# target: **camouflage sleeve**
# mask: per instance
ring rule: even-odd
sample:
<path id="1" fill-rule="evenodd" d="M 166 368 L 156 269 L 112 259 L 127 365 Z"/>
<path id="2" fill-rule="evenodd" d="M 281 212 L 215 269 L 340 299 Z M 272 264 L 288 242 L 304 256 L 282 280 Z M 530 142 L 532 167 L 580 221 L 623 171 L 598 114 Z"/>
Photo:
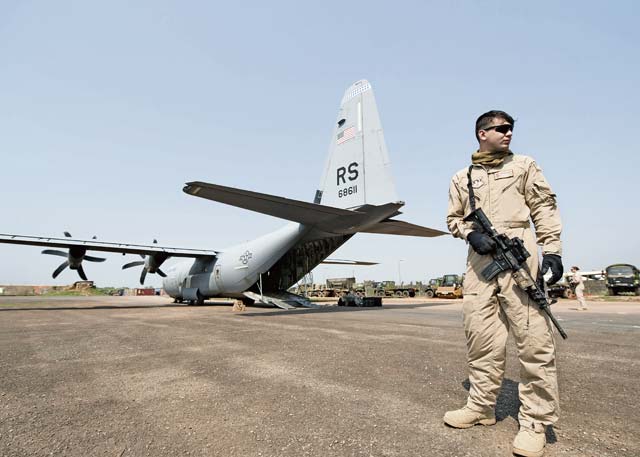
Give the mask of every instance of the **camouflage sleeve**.
<path id="1" fill-rule="evenodd" d="M 560 238 L 562 229 L 562 225 L 555 195 L 550 186 L 544 177 L 540 168 L 533 160 L 529 165 L 525 185 L 525 197 L 526 203 L 530 210 L 531 218 L 534 224 L 537 238 L 537 243 L 542 246 L 544 255 L 548 253 L 562 255 L 562 247 Z"/>
<path id="2" fill-rule="evenodd" d="M 451 181 L 449 191 L 448 203 L 447 224 L 448 228 L 453 236 L 466 240 L 467 235 L 472 231 L 466 222 L 463 221 L 464 215 L 464 209 L 458 176 L 454 176 Z"/>

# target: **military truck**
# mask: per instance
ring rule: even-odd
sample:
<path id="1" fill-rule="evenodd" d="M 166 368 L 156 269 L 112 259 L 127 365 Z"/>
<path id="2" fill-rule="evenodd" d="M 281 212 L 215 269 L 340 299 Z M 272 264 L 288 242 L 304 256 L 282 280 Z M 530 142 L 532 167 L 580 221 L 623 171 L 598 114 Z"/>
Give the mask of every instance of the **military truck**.
<path id="1" fill-rule="evenodd" d="M 438 278 L 434 278 L 429 280 L 428 284 L 424 285 L 420 290 L 421 294 L 422 294 L 429 298 L 433 298 L 436 294 L 437 289 L 441 285 L 443 278 L 442 277 Z"/>
<path id="2" fill-rule="evenodd" d="M 548 287 L 547 291 L 550 298 L 570 298 L 572 293 L 571 287 L 567 281 L 560 281 Z"/>
<path id="3" fill-rule="evenodd" d="M 328 278 L 324 284 L 315 284 L 307 288 L 301 288 L 297 293 L 310 297 L 342 297 L 348 294 L 352 294 L 360 297 L 371 296 L 375 295 L 375 283 L 372 281 L 364 281 L 364 283 L 356 283 L 354 277 L 346 278 Z"/>
<path id="4" fill-rule="evenodd" d="M 608 266 L 605 270 L 606 285 L 609 295 L 617 295 L 622 292 L 633 292 L 636 296 L 640 295 L 640 271 L 634 265 L 628 264 L 616 264 Z"/>
<path id="5" fill-rule="evenodd" d="M 351 289 L 351 293 L 359 297 L 365 297 L 376 296 L 375 292 L 377 288 L 377 282 L 370 280 L 366 280 L 361 283 L 354 283 Z"/>
<path id="6" fill-rule="evenodd" d="M 463 276 L 458 275 L 454 274 L 447 274 L 443 276 L 441 284 L 437 287 L 436 292 L 436 297 L 441 298 L 463 298 L 462 282 L 463 284 Z"/>
<path id="7" fill-rule="evenodd" d="M 389 297 L 393 296 L 398 297 L 415 297 L 416 293 L 416 288 L 407 286 L 396 286 L 395 281 L 383 281 L 376 283 L 375 291 L 375 295 L 381 297 Z"/>
<path id="8" fill-rule="evenodd" d="M 341 296 L 345 295 L 351 291 L 356 282 L 355 277 L 347 277 L 345 278 L 330 278 L 326 279 L 326 289 L 332 291 L 332 296 Z"/>

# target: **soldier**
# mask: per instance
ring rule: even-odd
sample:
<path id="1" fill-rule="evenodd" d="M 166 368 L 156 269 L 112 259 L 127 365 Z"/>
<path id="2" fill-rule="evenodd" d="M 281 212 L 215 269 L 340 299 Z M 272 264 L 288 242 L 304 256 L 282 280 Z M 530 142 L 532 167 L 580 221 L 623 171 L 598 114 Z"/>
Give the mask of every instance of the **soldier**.
<path id="1" fill-rule="evenodd" d="M 575 294 L 578 301 L 580 305 L 580 310 L 588 310 L 584 296 L 584 290 L 585 288 L 582 276 L 579 272 L 579 266 L 572 266 L 571 269 L 572 275 L 570 279 L 570 283 L 575 287 Z"/>
<path id="2" fill-rule="evenodd" d="M 491 254 L 496 247 L 494 241 L 462 219 L 470 212 L 470 194 L 474 196 L 475 206 L 482 208 L 499 232 L 523 239 L 526 249 L 532 254 L 526 262 L 534 276 L 539 271 L 538 245 L 542 246 L 543 257 L 541 275 L 551 269 L 550 285 L 557 282 L 563 274 L 560 236 L 562 227 L 555 196 L 535 161 L 529 157 L 513 154 L 509 148 L 513 133 L 514 119 L 504 111 L 490 111 L 477 118 L 475 130 L 480 149 L 472 155 L 472 165 L 453 176 L 450 186 L 447 225 L 453 236 L 466 240 L 470 244 L 464 281 L 463 322 L 466 339 L 470 387 L 467 403 L 462 409 L 446 412 L 444 423 L 457 428 L 469 428 L 476 424 L 495 425 L 495 406 L 505 369 L 506 342 L 510 329 L 515 338 L 520 366 L 519 398 L 521 402 L 518 418 L 520 428 L 513 443 L 513 454 L 525 456 L 543 456 L 545 441 L 545 426 L 555 423 L 558 419 L 559 403 L 556 370 L 555 344 L 551 324 L 547 317 L 516 284 L 509 271 L 503 272 L 490 281 L 483 280 L 481 272 L 492 260 Z M 535 238 L 530 226 L 530 219 L 535 226 Z"/>

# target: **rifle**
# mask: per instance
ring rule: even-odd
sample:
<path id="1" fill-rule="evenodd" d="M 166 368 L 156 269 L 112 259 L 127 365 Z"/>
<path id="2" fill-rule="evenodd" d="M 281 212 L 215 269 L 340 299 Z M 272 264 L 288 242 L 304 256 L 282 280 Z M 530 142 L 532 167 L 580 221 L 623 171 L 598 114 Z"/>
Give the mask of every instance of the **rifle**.
<path id="1" fill-rule="evenodd" d="M 482 208 L 476 208 L 462 220 L 473 222 L 475 229 L 490 236 L 496 244 L 496 250 L 493 256 L 493 262 L 486 267 L 481 273 L 485 280 L 490 281 L 501 272 L 510 270 L 517 285 L 528 294 L 529 298 L 536 303 L 541 310 L 547 314 L 563 339 L 567 339 L 567 335 L 549 309 L 550 305 L 540 285 L 533 278 L 526 265 L 526 260 L 530 255 L 521 239 L 517 237 L 511 238 L 504 234 L 499 234 L 488 219 Z"/>

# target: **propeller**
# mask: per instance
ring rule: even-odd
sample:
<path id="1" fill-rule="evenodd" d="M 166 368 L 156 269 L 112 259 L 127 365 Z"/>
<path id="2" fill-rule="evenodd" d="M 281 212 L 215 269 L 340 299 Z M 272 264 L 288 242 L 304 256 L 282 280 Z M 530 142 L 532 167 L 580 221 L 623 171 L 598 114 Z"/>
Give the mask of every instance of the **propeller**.
<path id="1" fill-rule="evenodd" d="M 140 278 L 140 284 L 143 285 L 148 272 L 152 274 L 156 273 L 163 277 L 167 276 L 160 268 L 161 264 L 170 257 L 167 253 L 159 252 L 146 256 L 143 254 L 140 255 L 143 260 L 131 262 L 123 265 L 122 270 L 138 266 L 143 266 Z M 155 238 L 152 243 L 157 244 L 157 240 Z"/>
<path id="2" fill-rule="evenodd" d="M 85 260 L 93 262 L 102 262 L 107 259 L 86 255 L 87 249 L 83 247 L 73 246 L 69 248 L 68 252 L 58 250 L 46 249 L 42 251 L 42 254 L 53 255 L 67 258 L 67 260 L 58 266 L 54 271 L 52 275 L 54 279 L 66 268 L 68 267 L 72 270 L 76 270 L 81 278 L 86 281 L 87 277 L 82 266 L 82 261 Z M 64 234 L 67 237 L 72 237 L 69 232 L 65 231 Z M 92 239 L 96 239 L 95 235 Z"/>

